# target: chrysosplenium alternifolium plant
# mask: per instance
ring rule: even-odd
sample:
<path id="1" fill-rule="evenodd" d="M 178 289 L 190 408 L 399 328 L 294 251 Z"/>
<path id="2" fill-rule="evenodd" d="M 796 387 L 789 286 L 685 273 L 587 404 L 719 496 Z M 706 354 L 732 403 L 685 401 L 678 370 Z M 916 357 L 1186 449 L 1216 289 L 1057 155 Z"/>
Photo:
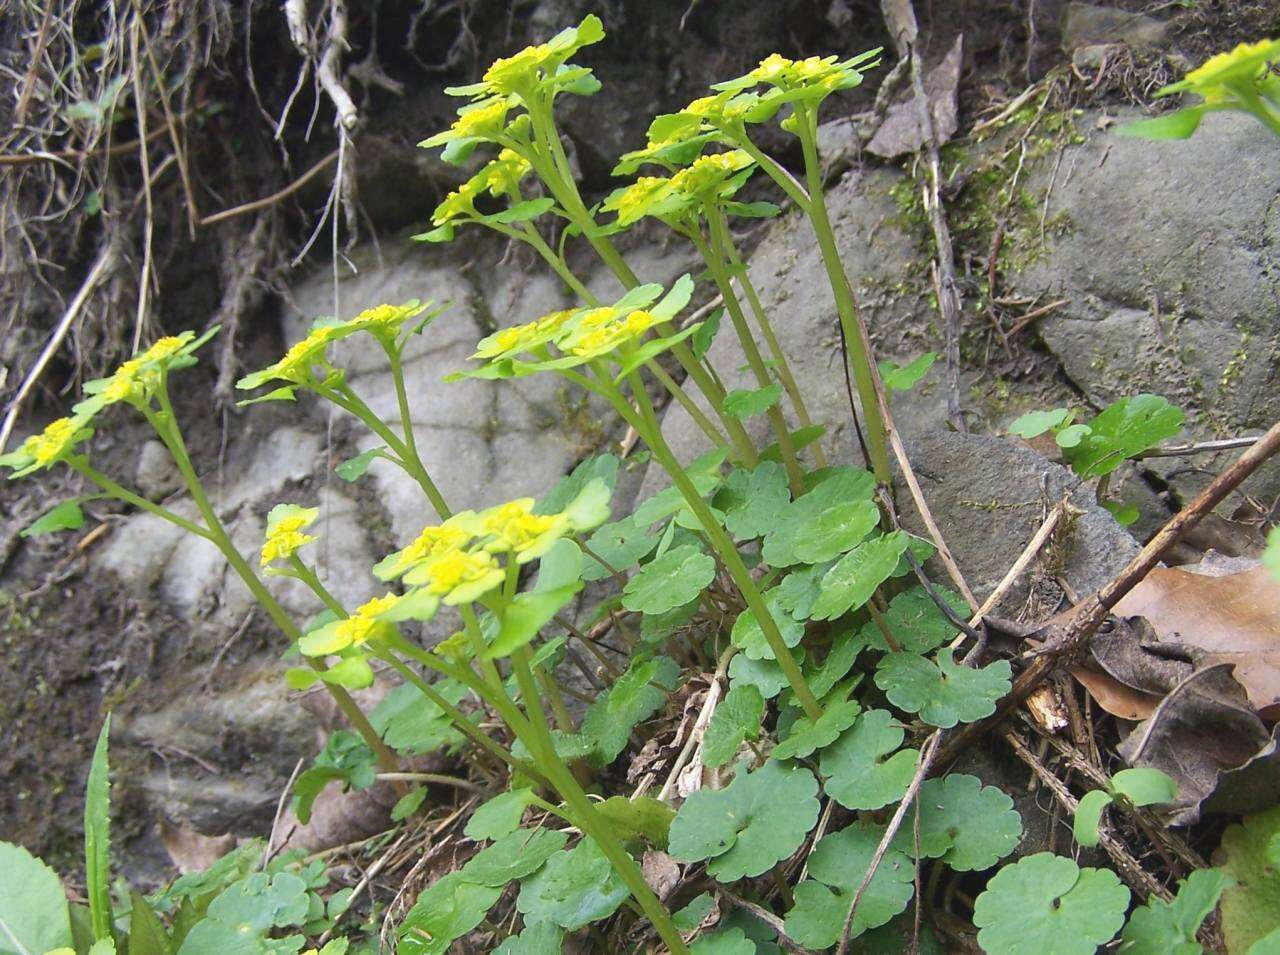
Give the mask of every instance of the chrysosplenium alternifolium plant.
<path id="1" fill-rule="evenodd" d="M 672 485 L 611 522 L 611 497 L 620 461 L 608 453 L 586 461 L 541 501 L 523 497 L 457 511 L 443 497 L 416 445 L 401 362 L 406 344 L 444 311 L 415 301 L 319 322 L 277 362 L 240 380 L 242 390 L 269 389 L 244 403 L 318 396 L 362 422 L 382 443 L 336 469 L 355 481 L 380 457 L 415 479 L 437 519 L 370 569 L 384 592 L 356 608 L 333 597 L 308 555 L 321 532 L 320 509 L 286 502 L 270 510 L 257 566 L 237 550 L 199 481 L 171 403 L 169 380 L 213 333 L 165 338 L 86 390 L 88 398 L 0 462 L 20 477 L 64 462 L 96 489 L 173 523 L 217 546 L 305 663 L 287 671 L 289 687 L 325 686 L 350 721 L 295 784 L 295 809 L 305 822 L 316 794 L 333 780 L 359 790 L 398 772 L 403 756 L 466 746 L 482 774 L 507 786 L 473 813 L 464 834 L 485 848 L 425 890 L 399 926 L 400 952 L 437 954 L 485 923 L 505 954 L 558 951 L 565 935 L 594 924 L 626 948 L 660 942 L 670 953 L 775 951 L 764 923 L 727 916 L 715 930 L 704 927 L 716 886 L 774 909 L 790 940 L 816 950 L 878 930 L 904 937 L 910 928 L 889 925 L 915 897 L 917 865 L 968 873 L 994 868 L 1018 846 L 1022 823 L 1007 794 L 960 773 L 924 781 L 916 802 L 917 823 L 901 829 L 852 908 L 886 830 L 886 811 L 905 797 L 930 732 L 989 716 L 1011 684 L 1009 662 L 959 663 L 957 616 L 972 609 L 956 595 L 925 591 L 911 574 L 933 547 L 896 527 L 880 504 L 889 474 L 878 374 L 830 229 L 817 148 L 818 109 L 829 95 L 858 85 L 879 54 L 789 60 L 776 54 L 677 112 L 655 118 L 644 146 L 621 157 L 616 174 L 636 178 L 593 206 L 580 195 L 554 119 L 558 96 L 595 94 L 601 84 L 572 58 L 604 34 L 595 16 L 489 67 L 481 82 L 448 91 L 466 100 L 452 126 L 423 142 L 458 164 L 480 152 L 488 161 L 436 208 L 425 242 L 448 242 L 462 226 L 480 226 L 529 245 L 580 300 L 577 306 L 504 327 L 479 342 L 464 375 L 494 381 L 554 373 L 617 411 L 668 474 Z M 868 469 L 831 465 L 730 230 L 731 218 L 776 215 L 777 206 L 736 197 L 761 172 L 811 221 L 846 338 L 865 425 Z M 1074 931 L 1082 953 L 1113 937 L 1123 923 L 1129 894 L 1113 877 L 1046 854 L 1002 869 L 973 914 L 988 952 L 1020 951 L 1010 911 L 1035 914 L 1034 937 L 1055 944 Z M 707 721 L 698 758 L 732 778 L 721 788 L 696 790 L 675 810 L 668 792 L 607 796 L 614 766 L 690 670 L 709 669 L 728 690 Z M 193 518 L 148 500 L 92 467 L 87 446 L 97 422 L 118 403 L 142 413 L 173 455 L 197 509 Z M 663 223 L 698 252 L 724 308 L 697 322 L 684 318 L 698 289 L 688 274 L 667 286 L 642 283 L 612 240 L 645 217 Z M 1122 410 L 1083 428 L 1058 411 L 1022 428 L 1054 429 L 1094 475 L 1133 452 L 1132 417 Z M 332 346 L 365 335 L 384 351 L 397 398 L 398 420 L 382 420 L 349 384 Z M 546 217 L 558 218 L 563 237 L 587 242 L 624 288 L 612 302 L 593 295 L 543 233 Z M 683 466 L 666 443 L 649 389 L 651 381 L 690 413 L 712 450 Z M 580 642 L 608 678 L 579 720 L 568 706 L 557 668 Z M 724 314 L 740 342 L 755 386 L 728 392 L 705 356 Z M 573 623 L 570 604 L 590 581 L 613 580 L 592 613 L 612 623 L 626 651 L 608 655 Z M 804 180 L 800 183 L 755 145 L 752 128 L 777 119 L 802 147 Z M 676 895 L 666 900 L 648 884 L 636 857 L 659 850 L 688 866 Z M 262 577 L 293 577 L 315 593 L 318 616 L 298 624 L 275 598 Z M 395 670 L 404 681 L 366 716 L 349 694 L 373 683 L 375 663 Z M 461 629 L 431 647 L 417 640 L 415 626 L 453 607 Z M 79 500 L 49 512 L 32 532 L 80 526 Z M 890 372 L 892 387 L 907 388 L 929 366 L 929 357 Z M 485 921 L 511 882 L 519 920 Z M 422 786 L 404 792 L 394 818 L 417 812 L 428 794 Z M 742 422 L 765 416 L 772 443 L 759 448 Z M 1142 924 L 1167 927 L 1170 917 L 1152 908 Z M 772 903 L 771 889 L 796 880 Z"/>

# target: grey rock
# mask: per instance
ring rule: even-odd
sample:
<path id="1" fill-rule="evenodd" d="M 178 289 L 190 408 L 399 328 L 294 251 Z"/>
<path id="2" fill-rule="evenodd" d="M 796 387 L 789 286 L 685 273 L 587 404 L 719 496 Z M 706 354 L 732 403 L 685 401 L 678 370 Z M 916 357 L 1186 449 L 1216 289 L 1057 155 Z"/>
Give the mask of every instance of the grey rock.
<path id="1" fill-rule="evenodd" d="M 1158 47 L 1165 44 L 1170 28 L 1168 23 L 1155 18 L 1113 7 L 1079 2 L 1067 3 L 1062 25 L 1062 46 L 1065 51 L 1070 52 L 1078 48 L 1104 44 L 1123 43 L 1133 47 Z"/>
<path id="2" fill-rule="evenodd" d="M 1045 254 L 1010 281 L 1021 295 L 1068 299 L 1066 304 L 1038 322 L 1039 335 L 1089 401 L 1100 408 L 1119 397 L 1145 391 L 1163 395 L 1188 411 L 1188 431 L 1195 438 L 1226 437 L 1268 427 L 1280 416 L 1280 245 L 1280 181 L 1274 173 L 1280 163 L 1280 144 L 1251 118 L 1234 112 L 1208 115 L 1196 135 L 1182 143 L 1156 143 L 1122 137 L 1111 127 L 1064 151 L 1048 202 L 1048 218 L 1066 216 L 1067 229 L 1047 239 Z M 1151 459 L 1145 467 L 1171 480 L 1185 497 L 1205 482 L 1178 459 Z M 1039 169 L 1030 176 L 1029 188 L 1038 196 L 1048 189 L 1051 169 Z M 1260 481 L 1263 493 L 1280 493 L 1279 469 L 1272 468 Z M 1195 461 L 1196 466 L 1219 471 L 1230 456 Z M 1096 115 L 1087 113 L 1078 123 L 1081 129 L 1097 128 Z M 1135 111 L 1122 111 L 1121 122 L 1138 117 Z"/>
<path id="3" fill-rule="evenodd" d="M 992 592 L 1028 543 L 1041 522 L 1044 506 L 1052 506 L 1070 492 L 1069 501 L 1083 512 L 1072 521 L 1063 547 L 1062 574 L 1073 590 L 1083 595 L 1092 592 L 1110 580 L 1138 552 L 1136 541 L 1095 501 L 1091 487 L 1083 486 L 1069 470 L 1006 438 L 937 431 L 915 436 L 906 442 L 907 455 L 920 481 L 922 492 L 967 582 L 980 601 Z M 927 536 L 903 486 L 896 493 L 905 526 L 914 533 Z M 1003 606 L 1016 609 L 1028 593 L 1025 579 L 1012 589 Z M 933 579 L 946 581 L 939 569 Z"/>
<path id="4" fill-rule="evenodd" d="M 135 484 L 144 496 L 154 499 L 162 498 L 176 490 L 181 484 L 181 475 L 168 451 L 159 440 L 151 440 L 144 443 L 140 452 L 135 470 Z"/>
<path id="5" fill-rule="evenodd" d="M 957 92 L 963 59 L 963 34 L 957 36 L 953 44 L 941 62 L 925 72 L 923 83 L 930 110 L 934 135 L 939 145 L 948 142 L 958 126 L 957 103 Z M 890 106 L 881 125 L 867 145 L 867 152 L 889 159 L 917 151 L 924 139 L 920 124 L 918 108 L 909 82 L 906 94 Z"/>

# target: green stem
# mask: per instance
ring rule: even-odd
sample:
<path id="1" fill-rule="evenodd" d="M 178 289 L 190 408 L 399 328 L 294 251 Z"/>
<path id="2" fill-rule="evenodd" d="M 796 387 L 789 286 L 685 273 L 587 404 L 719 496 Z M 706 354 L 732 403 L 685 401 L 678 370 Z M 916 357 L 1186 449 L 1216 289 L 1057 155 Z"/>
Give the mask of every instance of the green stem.
<path id="1" fill-rule="evenodd" d="M 642 871 L 614 833 L 611 824 L 598 813 L 576 779 L 556 754 L 529 664 L 528 646 L 518 649 L 511 658 L 526 707 L 531 716 L 529 746 L 531 751 L 540 755 L 540 762 L 545 768 L 583 833 L 595 843 L 627 886 L 633 897 L 673 955 L 688 955 L 689 951 L 665 906 L 661 903 L 645 881 Z"/>
<path id="2" fill-rule="evenodd" d="M 756 290 L 749 277 L 746 265 L 741 258 L 725 224 L 723 228 L 724 240 L 721 248 L 727 255 L 731 266 L 738 279 L 775 362 L 779 376 L 790 399 L 798 420 L 802 428 L 811 428 L 813 423 L 791 369 L 786 353 L 782 348 Z M 815 441 L 811 446 L 815 462 L 819 468 L 827 466 L 827 460 L 820 441 Z M 715 212 L 717 218 L 723 219 L 723 213 L 717 208 Z"/>
<path id="3" fill-rule="evenodd" d="M 723 449 L 727 452 L 729 448 L 728 440 L 702 411 L 688 394 L 661 366 L 656 360 L 649 360 L 644 365 L 686 411 L 715 447 Z"/>
<path id="4" fill-rule="evenodd" d="M 157 394 L 161 411 L 159 415 L 144 408 L 144 414 L 170 452 L 191 495 L 206 524 L 206 538 L 216 546 L 249 590 L 254 598 L 291 642 L 299 640 L 303 635 L 284 609 L 270 593 L 236 547 L 212 506 L 191 461 L 168 394 L 166 373 L 162 372 Z M 391 773 L 399 770 L 398 759 L 373 728 L 366 716 L 344 687 L 325 683 L 326 687 L 339 709 L 374 752 L 382 769 Z M 308 664 L 319 673 L 328 669 L 322 661 L 308 658 Z"/>
<path id="5" fill-rule="evenodd" d="M 317 393 L 359 419 L 390 447 L 402 468 L 418 483 L 441 519 L 447 519 L 453 514 L 416 453 L 377 416 L 351 388 L 344 383 L 338 385 L 336 390 L 321 385 L 314 387 Z M 399 389 L 403 388 L 402 378 L 397 378 Z M 411 434 L 411 425 L 406 421 L 406 431 Z"/>
<path id="6" fill-rule="evenodd" d="M 493 660 L 484 658 L 488 651 L 488 647 L 484 640 L 478 619 L 470 604 L 462 604 L 459 608 L 464 621 L 464 629 L 470 640 L 477 664 L 484 679 L 488 682 L 491 693 L 506 698 L 506 690 L 501 677 Z"/>
<path id="7" fill-rule="evenodd" d="M 417 476 L 440 519 L 449 519 L 451 513 L 441 494 L 429 475 L 418 451 L 403 373 L 403 367 L 401 355 L 398 349 L 384 344 L 389 360 L 389 367 L 394 383 L 403 436 L 404 445 L 409 459 L 416 465 Z"/>
<path id="8" fill-rule="evenodd" d="M 878 481 L 885 485 L 892 481 L 887 450 L 887 434 L 880 408 L 870 343 L 857 313 L 857 308 L 839 253 L 824 197 L 821 171 L 816 143 L 816 133 L 813 114 L 800 103 L 796 103 L 797 125 L 804 156 L 809 194 L 808 210 L 835 300 L 863 413 L 872 468 Z"/>
<path id="9" fill-rule="evenodd" d="M 203 528 L 168 509 L 156 504 L 120 485 L 90 466 L 84 457 L 71 457 L 66 460 L 71 467 L 110 495 L 148 512 L 181 528 L 189 533 L 211 541 L 213 536 Z"/>
<path id="10" fill-rule="evenodd" d="M 822 709 L 785 642 L 762 595 L 732 540 L 711 511 L 663 438 L 653 409 L 636 374 L 632 373 L 631 388 L 641 409 L 640 416 L 635 414 L 620 393 L 616 393 L 615 409 L 636 429 L 681 492 L 688 506 L 703 528 L 708 540 L 729 573 L 761 628 L 762 632 L 796 697 L 807 715 L 814 720 L 821 716 Z M 613 385 L 606 373 L 601 380 L 602 388 Z"/>
<path id="11" fill-rule="evenodd" d="M 525 221 L 522 225 L 521 233 L 512 233 L 521 235 L 524 241 L 534 248 L 570 289 L 588 306 L 597 307 L 601 304 L 598 299 L 572 271 L 563 260 L 546 242 L 531 222 Z"/>
<path id="12" fill-rule="evenodd" d="M 316 572 L 295 555 L 290 555 L 289 561 L 293 576 L 308 586 L 317 597 L 324 603 L 327 608 L 340 618 L 345 618 L 349 615 L 340 602 L 336 600 L 320 580 Z"/>
<path id="13" fill-rule="evenodd" d="M 373 654 L 389 664 L 428 699 L 448 716 L 456 728 L 475 744 L 513 769 L 535 779 L 543 779 L 539 770 L 527 761 L 520 759 L 483 732 L 456 707 L 410 667 L 405 664 L 392 650 L 402 653 L 430 668 L 461 682 L 485 702 L 489 702 L 487 689 L 474 679 L 468 680 L 454 668 L 450 667 L 434 655 L 415 647 L 403 638 L 396 638 L 385 648 L 373 647 Z"/>
<path id="14" fill-rule="evenodd" d="M 773 383 L 732 285 L 720 251 L 726 239 L 719 232 L 717 225 L 724 226 L 723 219 L 716 216 L 713 209 L 704 206 L 711 227 L 712 241 L 709 245 L 697 230 L 691 233 L 695 246 L 706 262 L 720 291 L 750 367 L 760 387 L 765 388 Z M 790 432 L 780 409 L 776 403 L 768 409 L 767 415 L 777 437 L 781 456 L 794 497 L 803 493 L 803 473 L 800 467 Z"/>

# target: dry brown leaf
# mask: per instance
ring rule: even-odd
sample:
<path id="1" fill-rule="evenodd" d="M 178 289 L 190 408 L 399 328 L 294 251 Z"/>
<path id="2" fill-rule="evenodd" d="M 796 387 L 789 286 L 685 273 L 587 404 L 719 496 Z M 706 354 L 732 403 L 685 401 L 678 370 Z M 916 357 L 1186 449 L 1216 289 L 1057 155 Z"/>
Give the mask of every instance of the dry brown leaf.
<path id="1" fill-rule="evenodd" d="M 1145 617 L 1162 643 L 1183 645 L 1199 668 L 1225 662 L 1234 665 L 1234 677 L 1245 689 L 1251 704 L 1265 719 L 1280 716 L 1280 588 L 1263 567 L 1217 577 L 1181 569 L 1156 568 L 1114 607 L 1117 615 Z"/>
<path id="2" fill-rule="evenodd" d="M 1149 718 L 1155 711 L 1161 698 L 1131 688 L 1110 676 L 1075 665 L 1069 672 L 1086 690 L 1097 704 L 1112 715 L 1125 720 L 1138 721 Z"/>
<path id="3" fill-rule="evenodd" d="M 644 852 L 641 865 L 642 873 L 646 882 L 660 900 L 665 900 L 680 882 L 680 867 L 666 852 L 650 849 Z"/>
<path id="4" fill-rule="evenodd" d="M 237 845 L 237 839 L 234 835 L 206 836 L 185 825 L 173 826 L 162 820 L 159 827 L 161 840 L 175 868 L 184 875 L 206 869 Z"/>

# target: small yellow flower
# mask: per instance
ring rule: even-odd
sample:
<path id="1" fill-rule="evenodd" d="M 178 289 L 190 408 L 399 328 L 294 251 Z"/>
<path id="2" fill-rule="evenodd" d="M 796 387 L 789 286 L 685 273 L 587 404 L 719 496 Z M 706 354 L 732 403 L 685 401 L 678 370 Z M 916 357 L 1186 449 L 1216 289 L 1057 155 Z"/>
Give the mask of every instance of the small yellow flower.
<path id="1" fill-rule="evenodd" d="M 671 184 L 673 189 L 692 197 L 704 197 L 715 190 L 735 173 L 753 164 L 754 160 L 742 150 L 733 150 L 728 152 L 713 154 L 700 157 L 688 167 L 681 170 L 672 177 Z"/>
<path id="2" fill-rule="evenodd" d="M 413 569 L 404 577 L 407 584 L 422 585 L 428 593 L 439 596 L 446 605 L 453 605 L 473 601 L 499 585 L 504 578 L 504 572 L 491 553 L 483 550 L 471 552 L 454 549 Z"/>
<path id="3" fill-rule="evenodd" d="M 671 180 L 663 177 L 639 177 L 635 183 L 610 198 L 603 207 L 607 210 L 616 212 L 619 225 L 627 225 L 649 214 L 671 191 Z"/>
<path id="4" fill-rule="evenodd" d="M 1188 73 L 1181 82 L 1165 89 L 1187 90 L 1205 95 L 1217 88 L 1236 83 L 1251 83 L 1261 78 L 1267 70 L 1270 63 L 1280 61 L 1280 40 L 1264 40 L 1253 43 L 1241 43 L 1230 51 L 1214 55 L 1198 68 Z"/>
<path id="5" fill-rule="evenodd" d="M 302 532 L 318 518 L 319 508 L 304 508 L 290 504 L 281 504 L 273 508 L 268 516 L 265 538 L 260 557 L 260 565 L 265 567 L 278 560 L 288 559 L 301 547 L 317 539 L 313 536 Z"/>
<path id="6" fill-rule="evenodd" d="M 446 196 L 436 208 L 432 216 L 433 224 L 439 226 L 462 217 L 472 217 L 477 214 L 474 205 L 475 201 L 483 191 L 483 186 L 473 177 Z"/>
<path id="7" fill-rule="evenodd" d="M 362 605 L 347 618 L 332 622 L 303 636 L 299 642 L 300 651 L 307 656 L 324 656 L 339 653 L 349 647 L 362 645 L 385 632 L 392 625 L 381 617 L 391 612 L 403 598 L 387 592 L 383 597 L 374 598 Z"/>
<path id="8" fill-rule="evenodd" d="M 51 422 L 41 433 L 28 437 L 18 449 L 0 457 L 0 465 L 13 470 L 12 478 L 24 476 L 42 468 L 47 468 L 68 456 L 78 444 L 92 435 L 92 414 L 77 414 L 73 417 L 64 417 Z"/>
<path id="9" fill-rule="evenodd" d="M 466 545 L 473 535 L 471 531 L 461 526 L 470 516 L 470 512 L 465 512 L 452 518 L 443 525 L 426 527 L 413 542 L 403 549 L 392 554 L 375 566 L 374 573 L 380 580 L 390 580 L 402 575 L 408 570 Z"/>
<path id="10" fill-rule="evenodd" d="M 533 498 L 523 498 L 503 504 L 479 515 L 481 526 L 492 539 L 483 545 L 490 550 L 515 552 L 518 563 L 524 563 L 541 556 L 570 529 L 567 518 L 562 515 L 537 515 L 532 512 Z"/>
<path id="11" fill-rule="evenodd" d="M 124 361 L 108 381 L 107 387 L 100 393 L 103 404 L 110 404 L 142 397 L 144 386 L 139 374 L 144 362 L 141 357 Z"/>
<path id="12" fill-rule="evenodd" d="M 504 96 L 464 109 L 449 129 L 453 138 L 477 138 L 490 139 L 500 133 L 511 105 Z"/>
<path id="13" fill-rule="evenodd" d="M 552 52 L 548 44 L 543 43 L 535 46 L 530 46 L 509 57 L 498 59 L 488 68 L 483 76 L 483 80 L 494 93 L 515 93 L 537 82 L 540 70 L 551 56 Z"/>
<path id="14" fill-rule="evenodd" d="M 146 363 L 162 361 L 173 356 L 183 348 L 191 338 L 191 333 L 187 332 L 184 336 L 166 336 L 158 340 L 137 358 Z"/>
<path id="15" fill-rule="evenodd" d="M 763 59 L 757 68 L 751 71 L 750 76 L 760 82 L 775 84 L 782 80 L 794 66 L 796 62 L 775 52 Z"/>
<path id="16" fill-rule="evenodd" d="M 415 300 L 401 305 L 382 304 L 362 311 L 347 323 L 350 327 L 395 335 L 406 321 L 422 313 L 429 306 Z"/>

